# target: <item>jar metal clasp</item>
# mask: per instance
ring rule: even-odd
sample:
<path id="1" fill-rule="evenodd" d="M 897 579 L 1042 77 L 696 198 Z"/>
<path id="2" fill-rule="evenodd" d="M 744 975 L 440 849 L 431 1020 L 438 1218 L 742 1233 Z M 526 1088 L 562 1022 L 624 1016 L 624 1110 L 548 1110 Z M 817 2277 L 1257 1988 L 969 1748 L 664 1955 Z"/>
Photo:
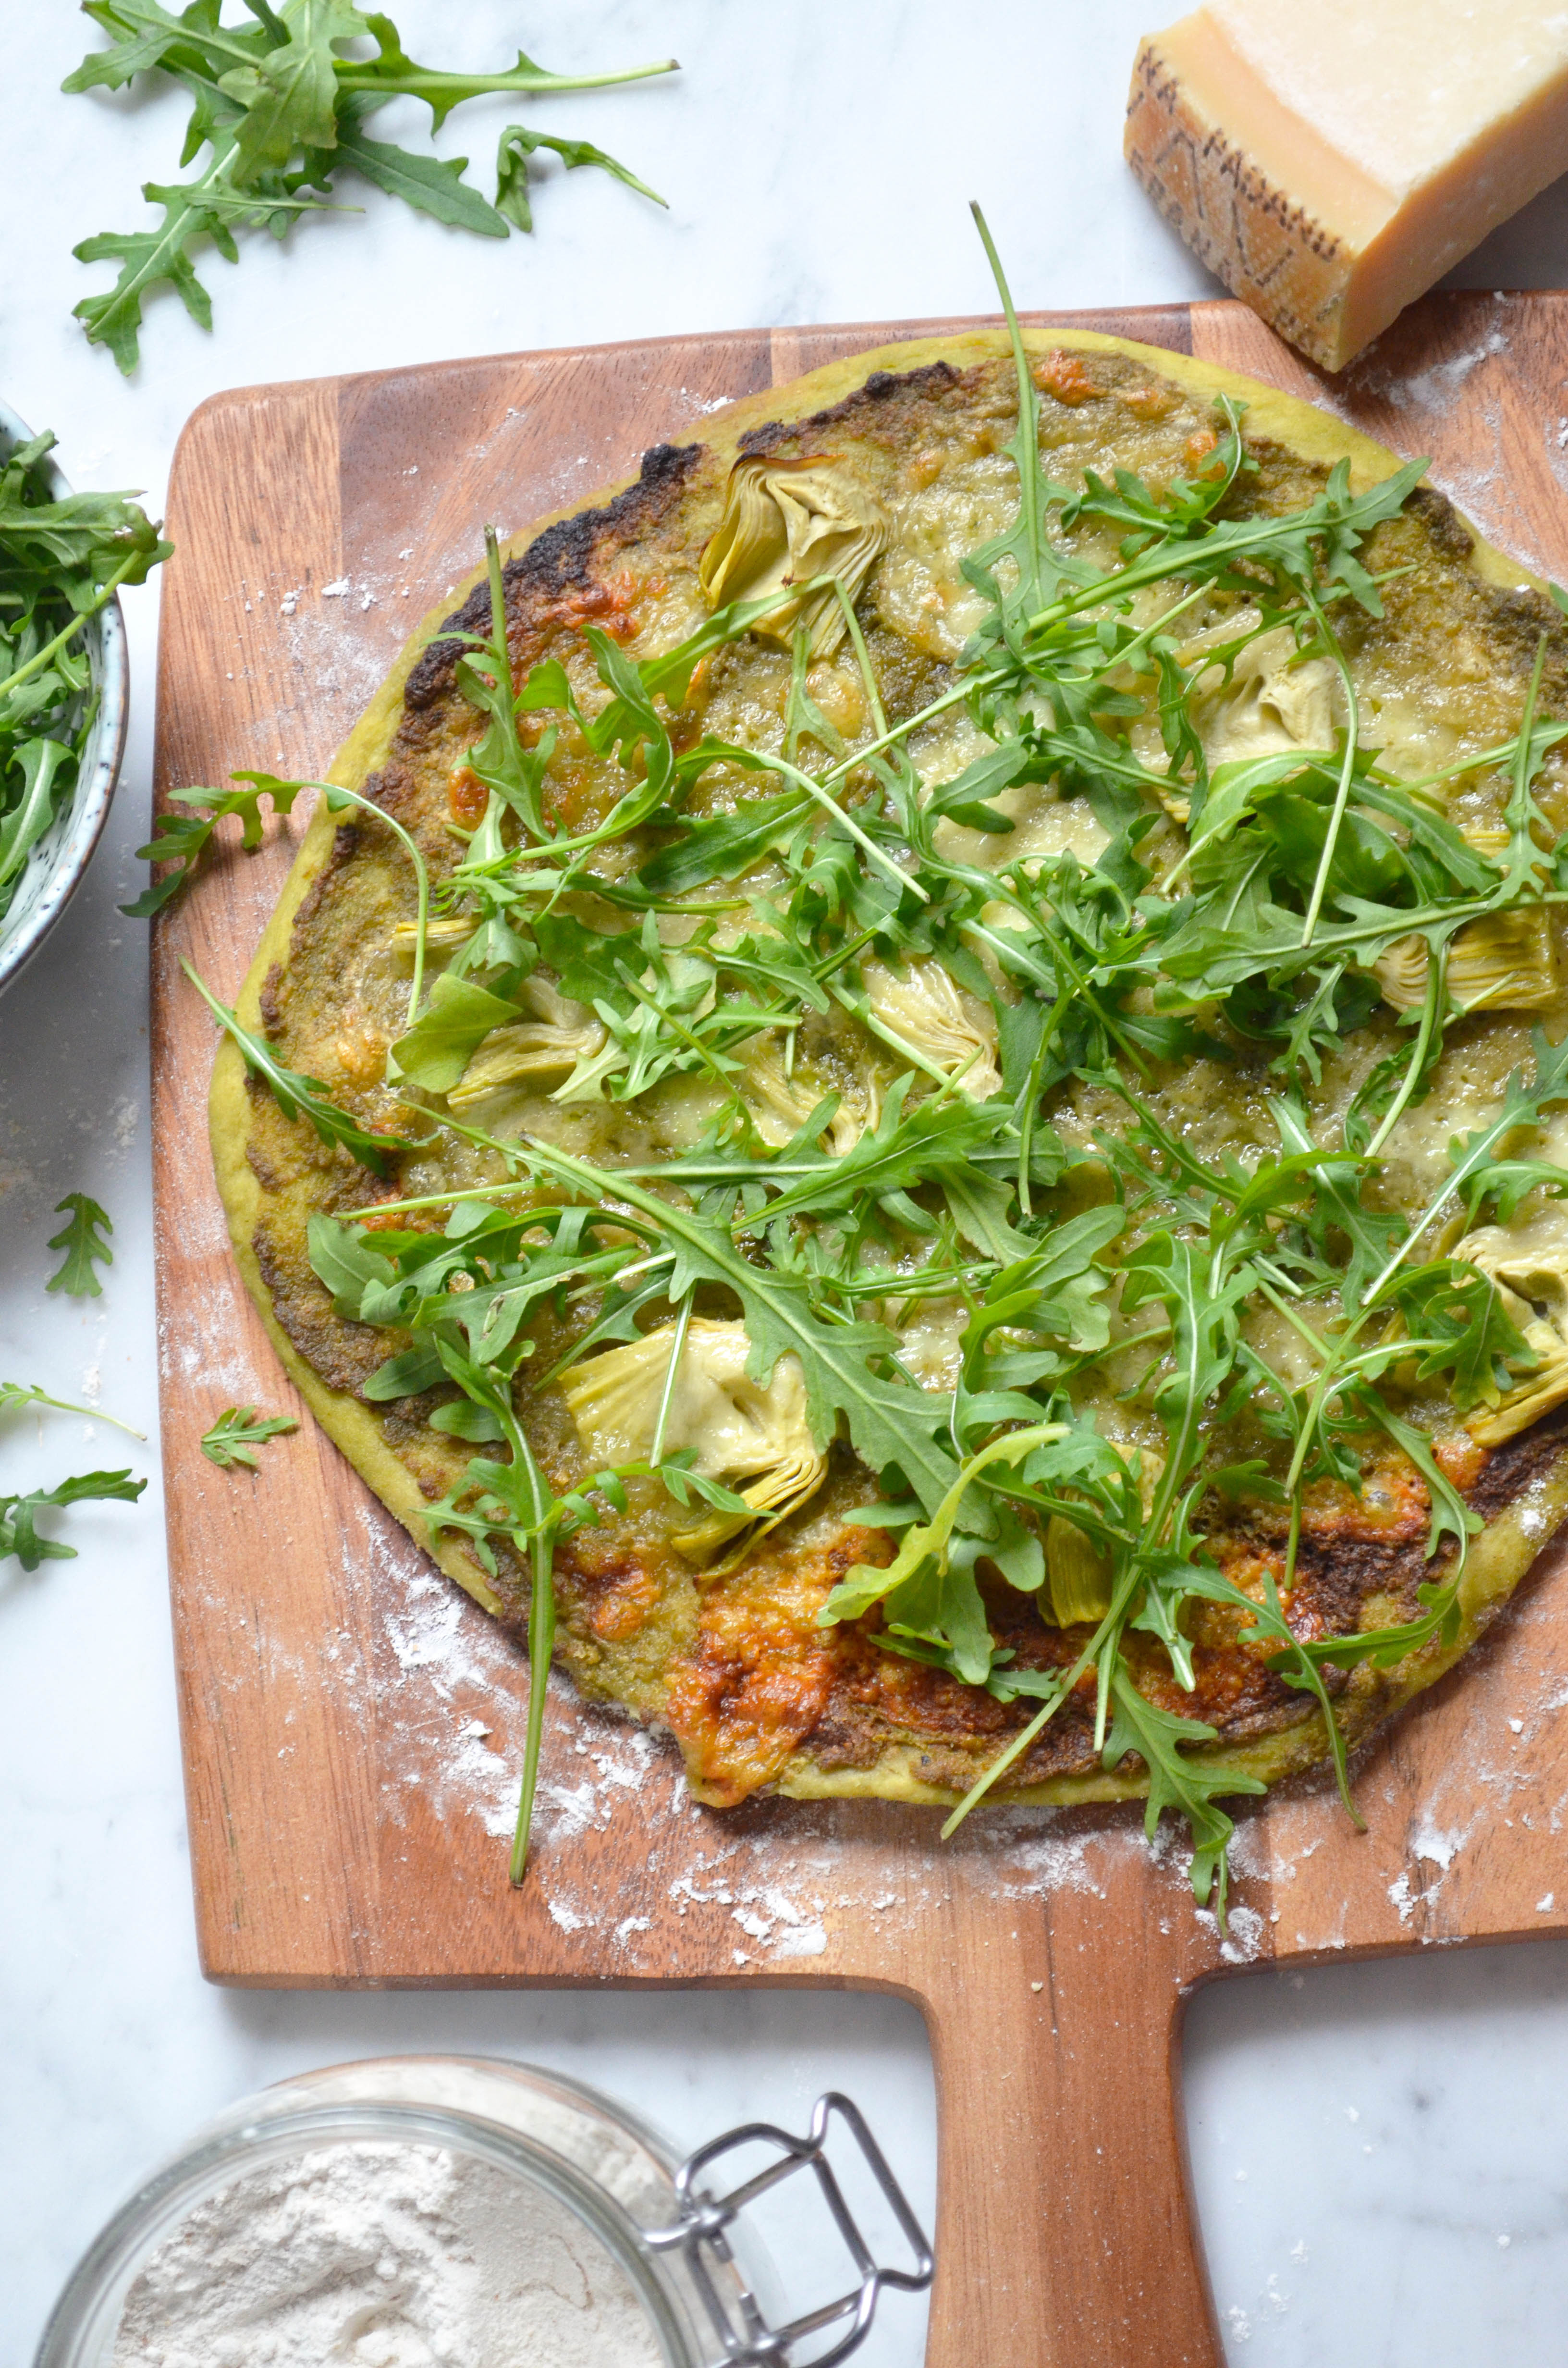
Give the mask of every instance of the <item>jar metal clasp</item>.
<path id="1" fill-rule="evenodd" d="M 764 2122 L 740 2125 L 697 2148 L 675 2175 L 680 2217 L 671 2228 L 643 2231 L 644 2243 L 658 2251 L 681 2254 L 723 2350 L 715 2368 L 791 2368 L 794 2347 L 848 2320 L 844 2332 L 827 2348 L 792 2368 L 831 2368 L 849 2356 L 869 2334 L 883 2288 L 917 2293 L 929 2285 L 935 2266 L 931 2248 L 909 2202 L 857 2106 L 841 2093 L 828 2092 L 816 2100 L 808 2135 L 800 2137 Z M 812 2174 L 858 2277 L 841 2295 L 777 2328 L 767 2322 L 748 2286 L 733 2284 L 737 2273 L 726 2232 L 740 2213 L 778 2184 L 806 2170 Z M 835 2117 L 850 2135 L 911 2250 L 911 2267 L 879 2263 L 826 2156 L 827 2140 Z M 698 2183 L 721 2157 L 756 2144 L 771 2148 L 774 2159 L 730 2191 L 716 2197 Z M 714 2264 L 723 2265 L 731 2298 L 727 2301 L 714 2274 Z"/>

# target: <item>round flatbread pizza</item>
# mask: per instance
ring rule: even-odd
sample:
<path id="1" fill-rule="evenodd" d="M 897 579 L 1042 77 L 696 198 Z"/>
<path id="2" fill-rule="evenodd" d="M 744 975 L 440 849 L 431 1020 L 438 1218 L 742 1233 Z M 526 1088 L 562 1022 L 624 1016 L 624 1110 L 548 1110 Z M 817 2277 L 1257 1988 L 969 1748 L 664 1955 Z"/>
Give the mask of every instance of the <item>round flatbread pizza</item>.
<path id="1" fill-rule="evenodd" d="M 547 1665 L 675 1739 L 701 1801 L 853 1794 L 945 1804 L 1147 1797 L 1189 1820 L 1197 1891 L 1222 1898 L 1231 1800 L 1348 1749 L 1463 1654 L 1516 1586 L 1568 1503 L 1567 991 L 1562 960 L 1568 638 L 1554 603 L 1388 453 L 1314 408 L 1195 360 L 1101 336 L 1014 329 L 883 349 L 735 404 L 617 490 L 494 549 L 453 613 L 427 620 L 340 756 L 219 1052 L 212 1141 L 237 1258 L 287 1366 L 329 1437 L 452 1578 L 531 1644 L 536 1752 Z"/>

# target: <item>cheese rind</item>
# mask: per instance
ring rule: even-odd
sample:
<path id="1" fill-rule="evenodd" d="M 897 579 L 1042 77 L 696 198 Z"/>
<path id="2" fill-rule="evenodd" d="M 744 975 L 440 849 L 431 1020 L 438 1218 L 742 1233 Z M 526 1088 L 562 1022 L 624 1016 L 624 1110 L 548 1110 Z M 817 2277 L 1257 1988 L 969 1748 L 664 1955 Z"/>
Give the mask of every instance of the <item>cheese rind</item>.
<path id="1" fill-rule="evenodd" d="M 1165 215 L 1208 267 L 1290 342 L 1330 370 L 1341 369 L 1409 302 L 1561 171 L 1568 150 L 1568 12 L 1559 0 L 1514 0 L 1506 12 L 1455 0 L 1213 0 L 1165 32 L 1144 37 L 1134 69 L 1124 146 L 1129 162 Z"/>

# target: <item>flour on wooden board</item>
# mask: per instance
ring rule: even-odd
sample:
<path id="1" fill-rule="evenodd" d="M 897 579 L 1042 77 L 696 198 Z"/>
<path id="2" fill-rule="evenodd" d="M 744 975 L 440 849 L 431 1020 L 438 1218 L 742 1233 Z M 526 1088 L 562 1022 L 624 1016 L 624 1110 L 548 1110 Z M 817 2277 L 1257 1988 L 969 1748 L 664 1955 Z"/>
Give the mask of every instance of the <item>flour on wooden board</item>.
<path id="1" fill-rule="evenodd" d="M 631 1972 L 657 1971 L 646 1937 L 651 1920 L 621 1897 L 611 1913 L 573 1846 L 634 1816 L 647 1842 L 648 1905 L 660 1896 L 741 1966 L 766 1968 L 825 1954 L 835 1923 L 850 1917 L 891 1936 L 909 1933 L 961 1876 L 1009 1904 L 1069 1893 L 1105 1898 L 1116 1863 L 1130 1850 L 1159 1871 L 1165 1916 L 1216 1929 L 1190 1898 L 1187 1849 L 1167 1818 L 1147 1842 L 1136 1804 L 1108 1824 L 1088 1823 L 1071 1811 L 1006 1807 L 976 1817 L 950 1844 L 903 1842 L 900 1887 L 889 1891 L 885 1861 L 868 1873 L 844 1840 L 852 1804 L 798 1804 L 778 1821 L 735 1820 L 695 1806 L 669 1743 L 619 1715 L 583 1702 L 565 1681 L 552 1679 L 551 1732 L 539 1797 L 531 1879 L 558 1931 L 593 1933 L 596 1952 Z M 516 1816 L 528 1664 L 511 1638 L 482 1613 L 413 1545 L 369 1508 L 341 1577 L 349 1596 L 372 1574 L 374 1616 L 355 1645 L 329 1655 L 335 1688 L 362 1709 L 372 1687 L 391 1728 L 383 1754 L 385 1814 L 396 1824 L 415 1802 L 445 1821 L 474 1816 L 500 1847 L 511 1835 Z M 1568 1685 L 1548 1674 L 1517 1694 L 1516 1717 L 1478 1725 L 1463 1766 L 1438 1776 L 1405 1834 L 1405 1863 L 1367 1870 L 1388 1895 L 1391 1930 L 1412 1929 L 1428 1945 L 1443 1940 L 1439 1898 L 1472 1839 L 1508 1820 L 1557 1831 L 1568 1811 L 1568 1793 L 1542 1796 L 1542 1759 L 1526 1748 L 1568 1710 Z M 1290 1893 L 1342 1815 L 1331 1783 L 1319 1777 L 1274 1796 L 1266 1814 L 1242 1814 L 1232 1855 L 1237 1874 L 1269 1886 L 1267 1914 L 1235 1901 L 1218 1951 L 1224 1962 L 1245 1964 L 1269 1953 L 1269 1927 L 1303 1947 L 1346 1946 L 1346 1904 L 1327 1930 L 1316 1902 L 1312 1933 L 1294 1931 Z M 1530 1630 L 1546 1615 L 1528 1593 L 1507 1614 L 1510 1669 L 1547 1669 L 1550 1656 L 1530 1648 Z M 1375 1747 L 1358 1781 L 1374 1782 Z M 1477 1810 L 1475 1782 L 1489 1795 Z"/>
<path id="2" fill-rule="evenodd" d="M 578 1874 L 572 1844 L 636 1814 L 649 1839 L 649 1871 L 682 1919 L 733 1931 L 732 1952 L 738 1965 L 807 1961 L 824 1952 L 835 1916 L 871 1917 L 880 1931 L 906 1932 L 949 1892 L 960 1860 L 971 1883 L 979 1865 L 998 1901 L 1019 1902 L 1065 1891 L 1105 1897 L 1109 1860 L 1130 1850 L 1158 1864 L 1170 1882 L 1173 1907 L 1189 1899 L 1184 1855 L 1166 1828 L 1146 1843 L 1135 1810 L 1108 1830 L 1051 1808 L 995 1808 L 965 1828 L 955 1842 L 905 1850 L 903 1886 L 889 1891 L 882 1864 L 868 1884 L 838 1840 L 850 1804 L 795 1804 L 785 1826 L 740 1827 L 691 1804 L 681 1766 L 665 1741 L 618 1714 L 584 1703 L 563 1680 L 551 1679 L 552 1731 L 537 1799 L 531 1877 L 559 1930 L 593 1930 L 597 1945 L 633 1969 L 642 1962 L 642 1918 L 614 1916 Z M 511 1837 L 516 1816 L 527 1662 L 515 1645 L 417 1551 L 369 1511 L 342 1575 L 347 1588 L 373 1571 L 379 1628 L 386 1647 L 378 1667 L 338 1665 L 335 1681 L 352 1698 L 374 1682 L 392 1727 L 383 1758 L 386 1813 L 395 1824 L 415 1798 L 442 1820 L 473 1816 L 499 1844 Z M 677 1862 L 662 1873 L 665 1845 L 678 1839 Z M 701 1820 L 701 1838 L 694 1853 L 687 1819 Z"/>
<path id="3" fill-rule="evenodd" d="M 1506 297 L 1494 296 L 1492 321 L 1463 350 L 1415 373 L 1382 364 L 1376 343 L 1346 374 L 1342 385 L 1324 385 L 1314 397 L 1352 425 L 1376 434 L 1386 433 L 1410 453 L 1430 450 L 1430 428 L 1462 423 L 1464 452 L 1446 449 L 1431 480 L 1491 539 L 1541 573 L 1551 573 L 1550 558 L 1533 544 L 1531 527 L 1516 507 L 1512 489 L 1521 457 L 1516 446 L 1508 449 L 1509 422 L 1495 376 L 1484 366 L 1507 352 L 1513 329 Z M 1568 459 L 1556 430 L 1568 427 L 1567 418 L 1546 427 L 1545 459 L 1557 483 L 1568 490 Z M 1365 417 L 1368 397 L 1395 416 L 1397 428 Z"/>

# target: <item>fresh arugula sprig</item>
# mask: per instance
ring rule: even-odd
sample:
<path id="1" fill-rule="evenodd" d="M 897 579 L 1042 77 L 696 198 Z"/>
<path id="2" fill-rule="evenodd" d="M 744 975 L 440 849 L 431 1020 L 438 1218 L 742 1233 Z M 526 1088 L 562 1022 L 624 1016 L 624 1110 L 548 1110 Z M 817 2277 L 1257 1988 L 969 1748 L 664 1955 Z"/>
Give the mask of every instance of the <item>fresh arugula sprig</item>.
<path id="1" fill-rule="evenodd" d="M 49 1489 L 39 1489 L 20 1494 L 0 1495 L 0 1560 L 15 1555 L 24 1571 L 34 1572 L 44 1560 L 77 1558 L 78 1549 L 39 1531 L 37 1522 L 40 1513 L 89 1500 L 137 1501 L 147 1485 L 145 1479 L 132 1480 L 129 1470 L 97 1472 L 70 1477 Z"/>
<path id="2" fill-rule="evenodd" d="M 1212 1904 L 1220 1927 L 1224 1930 L 1229 1885 L 1229 1848 L 1235 1822 L 1219 1804 L 1221 1799 L 1262 1794 L 1268 1789 L 1261 1780 L 1219 1761 L 1198 1758 L 1187 1746 L 1203 1746 L 1216 1739 L 1212 1727 L 1165 1709 L 1142 1691 L 1119 1659 L 1110 1670 L 1110 1689 L 1115 1712 L 1101 1756 L 1108 1770 L 1119 1769 L 1131 1756 L 1141 1759 L 1148 1776 L 1145 1833 L 1153 1839 L 1163 1810 L 1174 1809 L 1185 1817 L 1194 1844 L 1190 1873 L 1193 1893 L 1201 1905 Z M 1337 1738 L 1329 1710 L 1330 1732 Z"/>
<path id="3" fill-rule="evenodd" d="M 55 1213 L 66 1213 L 67 1224 L 49 1240 L 48 1247 L 63 1252 L 62 1264 L 44 1287 L 51 1292 L 62 1291 L 74 1298 L 100 1297 L 102 1287 L 95 1266 L 113 1264 L 113 1255 L 107 1237 L 114 1233 L 113 1222 L 101 1205 L 86 1194 L 74 1190 L 57 1204 Z"/>
<path id="4" fill-rule="evenodd" d="M 255 1406 L 227 1407 L 202 1435 L 199 1443 L 202 1453 L 219 1468 L 245 1467 L 254 1472 L 259 1469 L 254 1448 L 276 1437 L 293 1432 L 299 1428 L 296 1418 L 283 1417 L 261 1417 Z"/>
<path id="5" fill-rule="evenodd" d="M 96 1422 L 108 1423 L 139 1440 L 146 1436 L 97 1407 L 60 1399 L 45 1392 L 40 1385 L 0 1381 L 0 1417 L 33 1406 L 78 1415 Z"/>
<path id="6" fill-rule="evenodd" d="M 242 824 L 240 845 L 246 853 L 256 852 L 264 841 L 261 797 L 267 794 L 275 814 L 287 816 L 304 783 L 255 775 L 232 776 L 238 786 L 227 791 L 194 787 L 170 791 L 171 803 L 188 810 L 176 814 L 166 810 L 157 817 L 154 838 L 136 849 L 137 860 L 171 866 L 159 880 L 150 884 L 134 901 L 119 908 L 130 917 L 151 918 L 187 887 L 222 820 L 236 816 Z"/>
<path id="7" fill-rule="evenodd" d="M 389 1162 L 412 1147 L 403 1137 L 377 1135 L 335 1101 L 322 1081 L 291 1070 L 279 1061 L 266 1039 L 244 1028 L 233 1011 L 216 997 L 184 957 L 180 964 L 240 1053 L 249 1071 L 267 1084 L 286 1120 L 304 1119 L 325 1145 L 343 1148 L 360 1164 L 378 1175 L 386 1174 Z"/>
<path id="8" fill-rule="evenodd" d="M 222 0 L 192 0 L 177 17 L 153 0 L 84 0 L 85 9 L 109 37 L 109 47 L 91 53 L 62 85 L 68 92 L 122 88 L 142 74 L 161 74 L 181 85 L 193 102 L 180 164 L 207 152 L 202 170 L 183 184 L 145 184 L 143 195 L 164 211 L 156 230 L 88 237 L 74 250 L 82 261 L 113 260 L 121 268 L 114 289 L 75 306 L 90 341 L 107 344 L 127 373 L 137 362 L 143 299 L 159 286 L 173 286 L 199 326 L 210 327 L 210 300 L 197 273 L 191 249 L 207 237 L 228 261 L 238 261 L 235 232 L 265 226 L 281 239 L 299 215 L 323 211 L 345 168 L 440 222 L 493 238 L 533 228 L 528 192 L 529 157 L 541 147 L 558 154 L 568 169 L 595 165 L 662 205 L 656 192 L 594 144 L 507 126 L 501 135 L 494 205 L 465 176 L 467 158 L 448 161 L 369 138 L 364 127 L 371 114 L 401 96 L 428 104 L 434 131 L 467 99 L 497 91 L 538 95 L 601 87 L 676 71 L 676 61 L 580 76 L 550 74 L 519 51 L 513 68 L 471 75 L 426 68 L 409 57 L 390 17 L 336 0 L 245 0 L 255 23 L 224 24 Z"/>

